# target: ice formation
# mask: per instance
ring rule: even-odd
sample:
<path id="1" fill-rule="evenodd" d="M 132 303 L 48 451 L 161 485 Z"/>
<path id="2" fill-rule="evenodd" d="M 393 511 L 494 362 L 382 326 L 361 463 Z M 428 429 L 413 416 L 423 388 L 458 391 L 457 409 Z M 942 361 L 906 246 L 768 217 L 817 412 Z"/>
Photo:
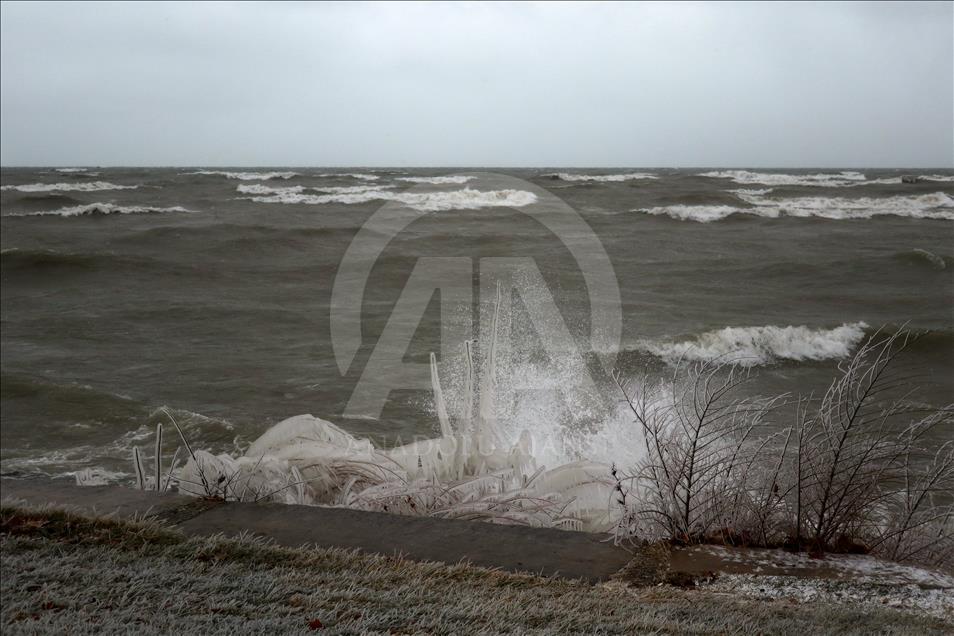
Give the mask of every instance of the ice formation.
<path id="1" fill-rule="evenodd" d="M 612 492 L 616 484 L 608 464 L 584 460 L 565 462 L 551 469 L 539 465 L 532 452 L 532 435 L 525 429 L 514 443 L 507 443 L 497 418 L 496 393 L 497 313 L 501 305 L 499 288 L 488 350 L 478 370 L 475 365 L 474 342 L 465 343 L 465 373 L 462 401 L 467 406 L 458 419 L 449 417 L 434 353 L 429 357 L 435 409 L 440 426 L 440 436 L 388 449 L 376 448 L 369 440 L 357 438 L 330 422 L 310 415 L 299 415 L 280 422 L 256 439 L 241 457 L 190 450 L 188 463 L 178 474 L 179 492 L 195 496 L 214 496 L 243 501 L 268 500 L 289 503 L 338 506 L 403 514 L 469 519 L 600 532 L 611 529 L 622 511 Z"/>

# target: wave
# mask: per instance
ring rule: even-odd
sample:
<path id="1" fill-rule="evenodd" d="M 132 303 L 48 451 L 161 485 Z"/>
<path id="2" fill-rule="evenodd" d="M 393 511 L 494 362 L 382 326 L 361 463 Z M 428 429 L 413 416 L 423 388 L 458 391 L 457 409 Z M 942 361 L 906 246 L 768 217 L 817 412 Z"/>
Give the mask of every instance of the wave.
<path id="1" fill-rule="evenodd" d="M 186 174 L 201 175 L 220 175 L 230 179 L 241 180 L 261 180 L 282 179 L 287 180 L 299 176 L 299 173 L 290 171 L 256 172 L 238 172 L 207 170 L 194 171 Z"/>
<path id="2" fill-rule="evenodd" d="M 13 273 L 63 276 L 67 272 L 102 270 L 107 272 L 152 271 L 164 274 L 177 273 L 187 274 L 198 273 L 195 268 L 167 262 L 139 254 L 135 255 L 109 251 L 105 252 L 94 251 L 88 252 L 66 252 L 50 249 L 32 249 L 11 248 L 0 251 L 0 259 L 5 273 Z"/>
<path id="3" fill-rule="evenodd" d="M 729 193 L 734 194 L 740 197 L 745 196 L 763 196 L 773 192 L 772 188 L 757 189 L 749 188 L 739 188 L 741 189 L 728 190 Z"/>
<path id="4" fill-rule="evenodd" d="M 0 261 L 3 265 L 4 271 L 61 268 L 71 268 L 75 267 L 87 269 L 92 268 L 98 259 L 95 255 L 59 252 L 55 250 L 35 250 L 15 248 L 10 248 L 0 251 Z"/>
<path id="5" fill-rule="evenodd" d="M 475 209 L 490 207 L 522 207 L 536 202 L 537 196 L 530 192 L 510 189 L 504 190 L 482 191 L 467 188 L 460 190 L 445 192 L 398 192 L 380 189 L 367 189 L 362 191 L 315 195 L 301 192 L 279 192 L 264 196 L 253 196 L 248 199 L 260 203 L 272 203 L 316 205 L 333 203 L 348 204 L 359 204 L 376 200 L 393 201 L 417 210 L 433 212 L 450 210 Z"/>
<path id="6" fill-rule="evenodd" d="M 294 195 L 303 193 L 307 190 L 327 194 L 359 194 L 397 187 L 392 185 L 373 185 L 310 187 L 302 186 L 272 187 L 262 184 L 242 184 L 236 187 L 238 192 L 244 194 L 267 195 Z"/>
<path id="7" fill-rule="evenodd" d="M 712 171 L 698 174 L 697 176 L 712 178 L 730 179 L 734 182 L 743 185 L 798 186 L 842 186 L 855 184 L 867 181 L 865 175 L 855 171 L 845 171 L 838 173 L 828 173 L 806 174 L 801 175 L 778 173 L 763 173 L 744 170 L 724 170 L 720 171 Z"/>
<path id="8" fill-rule="evenodd" d="M 749 367 L 769 364 L 781 360 L 801 361 L 810 360 L 816 361 L 842 359 L 848 357 L 865 336 L 866 322 L 846 323 L 833 329 L 814 329 L 804 326 L 786 326 L 729 327 L 704 333 L 684 341 L 659 341 L 641 340 L 637 344 L 635 349 L 649 353 L 673 365 L 680 362 L 711 361 L 722 358 Z"/>
<path id="9" fill-rule="evenodd" d="M 844 171 L 837 173 L 796 174 L 754 172 L 745 170 L 722 170 L 697 174 L 701 177 L 728 179 L 742 185 L 841 187 L 852 187 L 870 185 L 895 185 L 903 183 L 902 176 L 869 179 L 862 173 L 855 171 Z M 915 178 L 920 181 L 947 182 L 954 182 L 954 175 L 919 175 Z"/>
<path id="10" fill-rule="evenodd" d="M 645 173 L 628 173 L 622 174 L 592 175 L 561 173 L 541 175 L 544 177 L 548 177 L 552 179 L 574 182 L 621 182 L 631 180 L 654 179 L 659 179 L 656 175 Z"/>
<path id="11" fill-rule="evenodd" d="M 895 216 L 919 219 L 954 220 L 954 198 L 942 192 L 913 196 L 897 196 L 880 198 L 806 197 L 783 199 L 766 198 L 761 190 L 736 190 L 737 196 L 752 207 L 721 205 L 677 205 L 631 210 L 654 215 L 666 215 L 679 220 L 707 223 L 724 219 L 735 214 L 774 218 L 785 216 L 804 218 L 815 217 L 834 220 L 867 219 L 877 216 Z"/>
<path id="12" fill-rule="evenodd" d="M 666 215 L 679 220 L 706 223 L 721 220 L 734 214 L 748 213 L 751 209 L 725 205 L 687 205 L 679 204 L 677 205 L 631 210 L 635 212 L 641 212 L 653 215 Z"/>
<path id="13" fill-rule="evenodd" d="M 61 173 L 70 174 L 71 176 L 86 177 L 99 177 L 102 173 L 98 171 L 94 171 L 83 168 L 59 168 L 54 171 Z"/>
<path id="14" fill-rule="evenodd" d="M 179 212 L 180 213 L 188 213 L 192 211 L 180 206 L 163 208 L 147 206 L 130 206 L 107 203 L 92 203 L 92 204 L 68 207 L 50 210 L 11 214 L 8 216 L 58 216 L 62 217 L 95 216 L 118 214 L 142 214 Z"/>
<path id="15" fill-rule="evenodd" d="M 119 185 L 107 182 L 97 181 L 98 182 L 80 183 L 65 183 L 45 184 L 39 183 L 35 184 L 15 185 L 1 186 L 0 190 L 7 191 L 12 190 L 22 192 L 47 192 L 80 191 L 84 192 L 110 190 L 138 189 L 140 185 Z"/>
<path id="16" fill-rule="evenodd" d="M 910 196 L 897 196 L 878 198 L 806 197 L 778 200 L 769 199 L 759 195 L 738 195 L 742 200 L 754 206 L 770 210 L 772 215 L 784 214 L 789 216 L 802 217 L 814 216 L 832 219 L 865 219 L 881 215 L 890 215 L 915 218 L 954 220 L 954 198 L 943 192 Z"/>
<path id="17" fill-rule="evenodd" d="M 451 176 L 419 177 L 396 177 L 395 180 L 421 184 L 443 185 L 446 184 L 463 184 L 476 178 L 472 176 L 455 175 Z"/>
<path id="18" fill-rule="evenodd" d="M 932 268 L 939 270 L 945 269 L 947 265 L 945 258 L 930 251 L 920 248 L 916 248 L 907 253 L 902 253 L 901 258 L 908 260 L 912 260 L 918 263 L 930 264 Z"/>
<path id="19" fill-rule="evenodd" d="M 16 198 L 17 203 L 26 205 L 41 206 L 51 203 L 57 203 L 63 206 L 70 205 L 78 205 L 83 202 L 79 199 L 66 194 L 55 192 L 41 192 L 39 193 L 25 194 Z"/>
<path id="20" fill-rule="evenodd" d="M 235 433 L 233 424 L 227 420 L 209 417 L 183 409 L 152 406 L 129 396 L 78 383 L 63 383 L 31 375 L 2 372 L 2 399 L 24 401 L 46 416 L 37 426 L 61 441 L 56 449 L 12 448 L 5 446 L 2 470 L 62 477 L 89 467 L 101 475 L 110 475 L 109 482 L 121 481 L 133 475 L 123 470 L 129 467 L 133 447 L 152 449 L 155 442 L 155 427 L 158 422 L 169 423 L 165 410 L 171 413 L 192 444 L 211 445 L 217 452 L 235 448 Z M 78 437 L 62 434 L 65 427 L 89 430 L 79 445 L 69 446 L 67 441 Z M 123 431 L 118 437 L 110 431 Z"/>
<path id="21" fill-rule="evenodd" d="M 332 177 L 348 177 L 368 181 L 376 181 L 380 179 L 379 175 L 360 173 L 321 173 L 316 176 L 325 178 Z"/>

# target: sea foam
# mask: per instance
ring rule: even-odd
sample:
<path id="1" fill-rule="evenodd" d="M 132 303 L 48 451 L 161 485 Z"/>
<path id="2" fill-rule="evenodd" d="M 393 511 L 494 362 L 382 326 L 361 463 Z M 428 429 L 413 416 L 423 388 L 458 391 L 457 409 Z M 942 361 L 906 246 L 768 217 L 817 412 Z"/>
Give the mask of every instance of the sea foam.
<path id="1" fill-rule="evenodd" d="M 378 175 L 361 173 L 321 173 L 316 176 L 325 178 L 332 177 L 349 177 L 361 180 L 370 181 L 376 181 L 380 178 Z"/>
<path id="2" fill-rule="evenodd" d="M 345 191 L 322 194 L 309 194 L 289 188 L 286 192 L 281 189 L 266 195 L 249 197 L 252 201 L 263 203 L 272 203 L 318 205 L 331 203 L 350 204 L 358 204 L 376 200 L 393 201 L 421 211 L 441 211 L 459 209 L 477 209 L 489 207 L 522 207 L 536 202 L 537 196 L 530 192 L 510 189 L 504 190 L 483 191 L 467 188 L 446 192 L 398 192 L 381 188 L 365 188 L 358 186 L 351 188 L 342 188 Z"/>
<path id="3" fill-rule="evenodd" d="M 89 216 L 117 214 L 140 214 L 163 213 L 189 213 L 188 209 L 178 206 L 164 208 L 144 206 L 127 206 L 108 203 L 94 203 L 92 204 L 18 214 L 14 214 L 10 216 L 57 216 L 66 217 Z"/>
<path id="4" fill-rule="evenodd" d="M 441 185 L 450 184 L 463 184 L 476 178 L 472 176 L 456 175 L 450 176 L 418 177 L 397 177 L 395 180 L 412 183 L 423 184 Z"/>
<path id="5" fill-rule="evenodd" d="M 901 176 L 869 179 L 862 173 L 855 171 L 844 171 L 837 173 L 796 174 L 754 172 L 745 170 L 723 170 L 703 173 L 696 175 L 703 177 L 729 179 L 736 183 L 743 185 L 796 186 L 837 187 L 853 187 L 871 185 L 897 185 L 903 182 Z M 916 175 L 920 181 L 949 182 L 954 181 L 954 175 Z"/>
<path id="6" fill-rule="evenodd" d="M 564 173 L 554 173 L 541 176 L 548 177 L 570 182 L 621 182 L 631 180 L 658 179 L 658 176 L 648 173 L 627 173 L 621 174 L 591 175 Z"/>
<path id="7" fill-rule="evenodd" d="M 121 185 L 100 181 L 95 182 L 81 183 L 63 183 L 47 184 L 39 183 L 35 184 L 15 185 L 1 186 L 0 190 L 6 191 L 33 192 L 61 192 L 72 191 L 85 192 L 111 190 L 138 189 L 140 185 Z"/>
<path id="8" fill-rule="evenodd" d="M 836 220 L 867 219 L 877 216 L 895 216 L 919 219 L 954 220 L 954 198 L 943 192 L 911 196 L 897 196 L 877 198 L 865 197 L 856 198 L 834 197 L 803 197 L 784 199 L 772 199 L 764 195 L 771 190 L 734 190 L 735 195 L 752 207 L 721 205 L 676 205 L 632 210 L 653 215 L 666 215 L 679 220 L 707 223 L 724 219 L 735 214 L 774 218 L 785 216 L 806 218 L 815 217 Z"/>
<path id="9" fill-rule="evenodd" d="M 300 175 L 299 173 L 290 171 L 262 172 L 238 172 L 207 170 L 202 170 L 185 174 L 208 175 L 217 175 L 224 176 L 230 179 L 249 181 L 253 180 L 290 179 Z"/>
<path id="10" fill-rule="evenodd" d="M 755 366 L 768 364 L 780 360 L 802 361 L 807 360 L 821 361 L 846 358 L 865 336 L 866 322 L 853 322 L 831 329 L 814 329 L 804 326 L 786 326 L 729 327 L 703 333 L 685 341 L 661 341 L 643 340 L 638 343 L 636 349 L 647 352 L 662 359 L 669 364 L 675 365 L 682 361 L 710 361 L 722 358 L 736 362 L 743 366 Z"/>
<path id="11" fill-rule="evenodd" d="M 368 185 L 346 186 L 316 186 L 312 187 L 300 186 L 273 187 L 262 184 L 242 184 L 237 187 L 237 191 L 242 194 L 291 196 L 303 193 L 307 191 L 329 194 L 357 194 L 377 191 L 397 187 L 392 185 Z"/>
<path id="12" fill-rule="evenodd" d="M 744 170 L 723 170 L 701 173 L 697 176 L 713 178 L 729 179 L 736 183 L 743 185 L 796 186 L 816 186 L 833 187 L 854 185 L 867 182 L 864 174 L 854 171 L 846 171 L 834 173 L 801 174 L 767 173 L 755 172 Z"/>

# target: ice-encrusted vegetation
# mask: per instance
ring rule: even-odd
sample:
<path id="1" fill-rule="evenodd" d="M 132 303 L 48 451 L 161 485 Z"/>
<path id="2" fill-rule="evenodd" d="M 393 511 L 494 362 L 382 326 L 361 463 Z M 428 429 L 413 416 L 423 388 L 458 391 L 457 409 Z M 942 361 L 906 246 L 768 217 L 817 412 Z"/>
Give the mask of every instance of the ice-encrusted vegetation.
<path id="1" fill-rule="evenodd" d="M 669 382 L 618 383 L 642 431 L 646 455 L 641 464 L 618 479 L 619 504 L 624 511 L 617 534 L 627 538 L 659 537 L 684 543 L 717 542 L 737 545 L 782 546 L 814 552 L 837 551 L 873 552 L 895 560 L 950 565 L 954 554 L 954 441 L 947 436 L 954 421 L 953 407 L 926 411 L 912 405 L 906 377 L 897 371 L 895 361 L 915 336 L 903 330 L 893 335 L 875 335 L 839 368 L 840 372 L 822 398 L 755 400 L 737 397 L 747 375 L 728 360 L 707 361 L 681 368 Z M 889 391 L 902 396 L 888 400 Z"/>

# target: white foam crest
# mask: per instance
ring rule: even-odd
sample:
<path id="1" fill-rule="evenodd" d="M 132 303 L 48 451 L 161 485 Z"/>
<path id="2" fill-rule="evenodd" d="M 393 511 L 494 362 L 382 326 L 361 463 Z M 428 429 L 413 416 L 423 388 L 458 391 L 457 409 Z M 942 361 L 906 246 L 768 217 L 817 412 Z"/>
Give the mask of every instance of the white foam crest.
<path id="1" fill-rule="evenodd" d="M 683 342 L 642 340 L 637 343 L 636 349 L 647 352 L 660 358 L 669 364 L 676 365 L 681 361 L 710 361 L 722 358 L 738 362 L 741 366 L 755 366 L 769 364 L 779 360 L 803 361 L 808 360 L 820 361 L 847 358 L 865 336 L 866 322 L 844 323 L 833 329 L 814 329 L 804 326 L 786 326 L 729 327 L 704 333 Z"/>
<path id="2" fill-rule="evenodd" d="M 942 192 L 911 196 L 898 196 L 878 198 L 804 197 L 785 199 L 773 199 L 765 197 L 765 190 L 735 190 L 735 195 L 753 207 L 718 205 L 677 205 L 631 210 L 652 215 L 665 215 L 679 220 L 706 223 L 721 220 L 735 214 L 774 218 L 785 216 L 805 218 L 814 217 L 836 220 L 869 219 L 878 216 L 895 216 L 919 219 L 954 220 L 954 198 Z"/>
<path id="3" fill-rule="evenodd" d="M 954 220 L 954 198 L 942 191 L 929 194 L 875 198 L 867 197 L 854 198 L 834 197 L 804 197 L 776 200 L 757 195 L 738 195 L 742 200 L 763 211 L 772 211 L 768 216 L 777 216 L 781 214 L 797 217 L 817 217 L 840 220 L 845 219 L 867 219 L 876 216 L 888 215 L 924 219 L 943 219 Z"/>
<path id="4" fill-rule="evenodd" d="M 380 179 L 379 175 L 360 173 L 321 173 L 316 176 L 325 178 L 332 177 L 349 177 L 361 180 L 370 181 L 376 181 Z"/>
<path id="5" fill-rule="evenodd" d="M 95 203 L 86 205 L 67 207 L 54 210 L 47 210 L 18 214 L 14 214 L 10 216 L 58 216 L 65 217 L 88 216 L 118 214 L 180 213 L 188 213 L 192 211 L 180 206 L 168 207 L 164 208 L 143 206 L 127 206 L 108 203 Z"/>
<path id="6" fill-rule="evenodd" d="M 632 211 L 645 213 L 658 216 L 664 215 L 683 221 L 694 221 L 702 223 L 706 223 L 721 220 L 734 214 L 747 213 L 756 214 L 760 216 L 771 216 L 767 210 L 762 210 L 723 205 L 673 205 L 671 206 L 657 207 L 645 209 L 636 209 Z"/>
<path id="7" fill-rule="evenodd" d="M 289 195 L 301 193 L 305 190 L 304 186 L 273 187 L 262 184 L 241 184 L 237 186 L 237 191 L 242 194 L 265 195 L 278 195 L 280 194 Z"/>
<path id="8" fill-rule="evenodd" d="M 0 187 L 0 190 L 7 191 L 12 190 L 22 192 L 63 192 L 72 191 L 85 192 L 111 190 L 117 190 L 136 189 L 140 187 L 139 185 L 121 185 L 100 181 L 95 182 L 79 183 L 65 183 L 45 184 L 41 183 L 20 185 L 9 185 Z"/>
<path id="9" fill-rule="evenodd" d="M 88 171 L 84 168 L 74 167 L 68 167 L 64 168 L 57 168 L 56 171 L 63 173 L 80 173 Z"/>
<path id="10" fill-rule="evenodd" d="M 658 179 L 658 176 L 648 173 L 628 173 L 618 174 L 596 175 L 575 174 L 567 173 L 556 173 L 556 174 L 541 175 L 547 177 L 555 177 L 563 181 L 576 182 L 620 182 L 632 180 Z"/>
<path id="11" fill-rule="evenodd" d="M 325 186 L 309 187 L 308 190 L 321 193 L 332 194 L 358 194 L 372 192 L 378 192 L 382 190 L 397 188 L 393 185 L 376 185 L 336 186 Z"/>
<path id="12" fill-rule="evenodd" d="M 377 188 L 369 188 L 324 194 L 310 194 L 299 192 L 279 192 L 264 196 L 253 196 L 250 200 L 262 203 L 298 204 L 317 205 L 333 203 L 348 204 L 358 204 L 376 200 L 394 201 L 414 209 L 424 211 L 438 211 L 466 209 L 477 209 L 489 207 L 521 207 L 534 203 L 537 199 L 536 195 L 530 192 L 510 189 L 504 190 L 481 191 L 468 188 L 446 192 L 398 192 Z"/>
<path id="13" fill-rule="evenodd" d="M 395 180 L 412 183 L 423 184 L 441 185 L 450 184 L 463 184 L 474 179 L 476 177 L 461 175 L 454 175 L 450 176 L 418 177 L 396 177 Z"/>
<path id="14" fill-rule="evenodd" d="M 954 182 L 954 175 L 919 175 L 920 180 L 939 182 Z"/>
<path id="15" fill-rule="evenodd" d="M 253 180 L 290 179 L 300 175 L 299 173 L 290 171 L 258 172 L 237 172 L 209 170 L 201 170 L 185 174 L 210 175 L 217 175 L 224 176 L 230 179 L 248 181 Z"/>
<path id="16" fill-rule="evenodd" d="M 854 171 L 845 171 L 838 173 L 828 173 L 806 174 L 801 175 L 778 173 L 765 173 L 742 170 L 724 170 L 720 171 L 712 171 L 698 174 L 697 176 L 713 178 L 730 179 L 734 182 L 743 185 L 796 186 L 815 186 L 834 187 L 855 185 L 866 183 L 866 178 L 864 174 Z"/>
<path id="17" fill-rule="evenodd" d="M 276 195 L 290 197 L 309 191 L 327 194 L 359 194 L 378 191 L 397 187 L 392 185 L 371 185 L 313 187 L 299 186 L 273 187 L 262 184 L 241 184 L 236 187 L 238 192 L 243 194 L 266 195 L 272 196 Z"/>
<path id="18" fill-rule="evenodd" d="M 757 189 L 749 188 L 742 188 L 738 189 L 730 190 L 728 192 L 738 195 L 743 196 L 763 196 L 773 192 L 772 188 Z"/>

